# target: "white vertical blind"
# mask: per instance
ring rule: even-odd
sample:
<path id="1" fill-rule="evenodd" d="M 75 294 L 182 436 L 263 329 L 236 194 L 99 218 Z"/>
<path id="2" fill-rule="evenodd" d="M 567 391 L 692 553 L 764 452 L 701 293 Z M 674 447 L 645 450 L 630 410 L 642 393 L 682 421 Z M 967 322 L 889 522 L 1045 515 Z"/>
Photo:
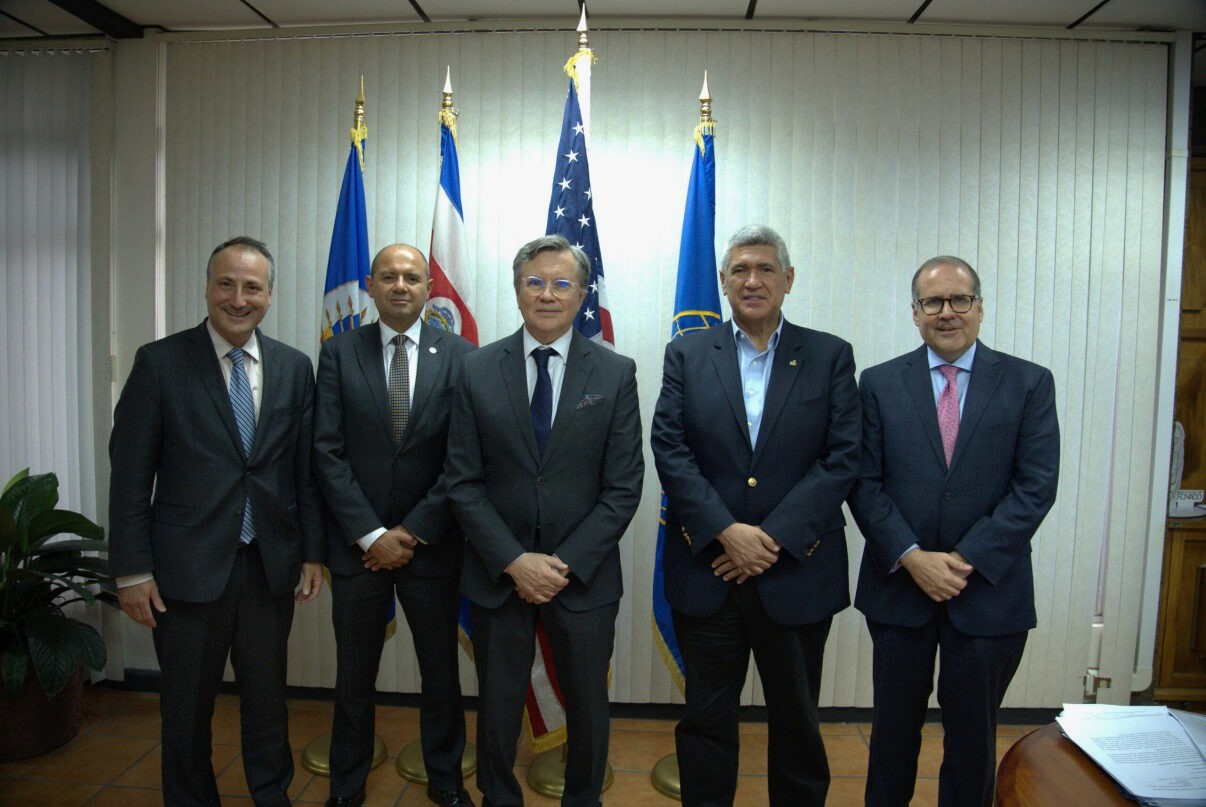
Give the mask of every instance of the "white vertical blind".
<path id="1" fill-rule="evenodd" d="M 29 466 L 31 473 L 54 472 L 60 477 L 60 505 L 97 518 L 93 415 L 90 187 L 90 108 L 93 60 L 100 57 L 86 51 L 0 51 L 0 286 L 4 291 L 4 326 L 0 331 L 0 459 L 0 486 L 21 469 Z"/>
<path id="2" fill-rule="evenodd" d="M 749 221 L 769 223 L 786 237 L 798 275 L 784 311 L 790 320 L 849 338 L 860 369 L 888 359 L 919 344 L 908 310 L 908 280 L 922 260 L 939 253 L 957 253 L 984 277 L 986 344 L 1049 366 L 1055 375 L 1064 446 L 1059 499 L 1034 543 L 1039 620 L 1006 706 L 1052 706 L 1078 699 L 1094 612 L 1103 611 L 1115 690 L 1125 692 L 1134 654 L 1152 451 L 1162 234 L 1167 46 L 1163 44 L 963 36 L 713 31 L 600 31 L 590 37 L 600 62 L 594 68 L 591 161 L 595 205 L 619 351 L 635 357 L 646 432 L 660 383 L 700 80 L 707 67 L 717 124 L 718 237 Z M 400 240 L 428 247 L 438 154 L 436 118 L 445 65 L 451 65 L 459 120 L 461 175 L 479 329 L 485 342 L 509 333 L 520 324 L 507 278 L 514 250 L 543 231 L 573 35 L 568 31 L 247 39 L 225 42 L 167 41 L 167 323 L 173 332 L 203 317 L 203 265 L 211 246 L 242 231 L 267 240 L 280 268 L 266 331 L 316 356 L 322 283 L 358 76 L 364 73 L 369 133 L 365 180 L 373 247 Z M 612 698 L 622 702 L 666 702 L 679 699 L 650 638 L 650 590 L 658 504 L 658 483 L 648 454 L 644 499 L 622 547 L 626 586 L 617 629 Z M 825 658 L 821 705 L 870 705 L 870 644 L 860 615 L 851 608 L 836 619 Z M 331 687 L 335 677 L 328 600 L 299 610 L 291 643 L 290 684 Z M 415 692 L 419 680 L 404 625 L 383 659 L 380 687 Z M 851 584 L 863 541 L 850 522 Z M 761 691 L 752 679 L 745 701 L 761 703 Z"/>

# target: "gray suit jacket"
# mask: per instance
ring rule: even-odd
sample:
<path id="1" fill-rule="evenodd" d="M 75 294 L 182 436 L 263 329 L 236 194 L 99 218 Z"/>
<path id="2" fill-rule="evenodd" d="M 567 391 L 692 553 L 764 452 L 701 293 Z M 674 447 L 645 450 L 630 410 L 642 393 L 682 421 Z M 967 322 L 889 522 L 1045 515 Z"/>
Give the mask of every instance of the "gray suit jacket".
<path id="1" fill-rule="evenodd" d="M 452 414 L 446 471 L 449 498 L 467 540 L 461 590 L 473 603 L 489 608 L 499 607 L 515 589 L 505 567 L 526 550 L 555 554 L 571 568 L 570 582 L 557 598 L 567 609 L 586 610 L 617 601 L 623 592 L 618 544 L 639 503 L 643 474 L 642 442 L 634 362 L 575 333 L 571 342 L 554 423 L 543 458 L 538 452 L 531 423 L 521 331 L 467 355 Z"/>
<path id="2" fill-rule="evenodd" d="M 1059 437 L 1053 377 L 1046 368 L 978 344 L 951 465 L 946 468 L 925 346 L 865 371 L 859 381 L 863 412 L 862 470 L 850 498 L 850 508 L 866 540 L 854 604 L 872 621 L 914 627 L 926 623 L 943 606 L 954 626 L 968 635 L 1000 635 L 1028 630 L 1036 624 L 1031 559 L 1031 539 L 1055 500 L 1059 466 Z M 943 605 L 930 600 L 903 569 L 892 570 L 902 553 L 914 542 L 927 551 L 959 551 L 975 569 L 962 593 Z"/>
<path id="3" fill-rule="evenodd" d="M 443 472 L 453 393 L 461 374 L 462 358 L 474 347 L 461 337 L 423 324 L 408 426 L 400 446 L 393 439 L 379 324 L 375 323 L 326 340 L 319 359 L 314 458 L 319 484 L 333 522 L 328 532 L 327 566 L 339 574 L 366 573 L 357 539 L 382 526 L 389 528 L 402 524 L 423 541 L 406 567 L 410 573 L 427 576 L 453 574 L 460 568 L 461 540 L 447 501 Z"/>
<path id="4" fill-rule="evenodd" d="M 263 388 L 255 438 L 250 456 L 245 456 L 221 369 L 205 323 L 141 347 L 117 405 L 109 447 L 111 463 L 110 510 L 110 564 L 115 577 L 151 572 L 163 597 L 192 602 L 210 602 L 219 596 L 227 583 L 239 543 L 243 506 L 250 495 L 257 538 L 270 589 L 279 596 L 293 590 L 298 583 L 301 562 L 321 560 L 323 539 L 321 502 L 310 470 L 315 377 L 307 356 L 257 331 L 264 367 Z"/>

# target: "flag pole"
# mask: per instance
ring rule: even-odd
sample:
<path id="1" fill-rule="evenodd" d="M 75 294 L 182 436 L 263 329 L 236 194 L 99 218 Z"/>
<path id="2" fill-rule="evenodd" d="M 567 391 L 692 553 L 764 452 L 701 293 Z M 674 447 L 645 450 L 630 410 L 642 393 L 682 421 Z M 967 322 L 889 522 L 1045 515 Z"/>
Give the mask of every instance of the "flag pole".
<path id="1" fill-rule="evenodd" d="M 335 301 L 330 305 L 324 300 L 323 340 L 332 335 L 358 326 L 364 313 L 362 301 L 353 297 L 354 292 L 349 290 L 346 313 L 339 294 L 335 294 Z M 315 737 L 306 746 L 301 756 L 301 764 L 305 769 L 318 776 L 330 776 L 329 756 L 332 736 L 329 731 Z M 353 126 L 349 133 L 352 148 L 357 154 L 356 166 L 361 175 L 364 169 L 364 156 L 363 143 L 366 137 L 364 79 L 361 74 L 358 93 L 354 103 Z M 375 736 L 373 756 L 371 765 L 374 769 L 386 760 L 387 746 L 379 736 Z M 338 210 L 337 217 L 336 235 L 333 235 L 333 254 L 338 243 L 338 221 L 343 210 Z M 351 286 L 364 280 L 353 276 L 339 279 L 352 281 Z M 352 166 L 349 154 L 349 164 L 345 172 L 345 188 Z M 328 266 L 328 282 L 332 271 Z M 363 208 L 360 215 L 363 222 Z M 367 254 L 363 258 L 367 263 Z"/>
<path id="2" fill-rule="evenodd" d="M 653 767 L 650 774 L 652 783 L 655 789 L 667 797 L 681 801 L 681 784 L 680 771 L 676 753 L 671 753 L 661 758 Z M 712 116 L 712 100 L 705 71 L 699 99 L 700 106 L 699 123 L 694 131 L 694 141 L 700 152 L 695 155 L 696 160 L 705 152 L 705 135 L 713 134 L 715 125 Z M 685 685 L 678 662 L 673 659 L 667 647 L 663 647 L 667 662 L 681 691 Z M 708 319 L 704 310 L 705 304 L 692 313 L 699 318 L 701 326 L 708 327 Z M 683 283 L 682 268 L 684 258 L 680 254 L 680 272 L 679 283 Z M 666 506 L 666 499 L 663 493 L 662 500 L 663 511 Z M 688 198 L 688 216 L 690 216 L 691 202 Z M 661 540 L 665 537 L 659 534 L 659 554 Z M 676 319 L 682 312 L 675 310 Z M 707 267 L 709 274 L 715 267 Z M 674 335 L 680 333 L 676 325 Z M 655 620 L 655 633 L 658 627 Z M 660 569 L 660 557 L 657 569 Z M 718 310 L 714 316 L 718 318 Z M 659 595 L 655 592 L 655 599 Z"/>
<path id="3" fill-rule="evenodd" d="M 424 786 L 430 782 L 424 762 L 421 739 L 416 739 L 404 747 L 395 761 L 395 770 L 402 778 Z M 447 69 L 438 121 L 442 127 L 447 127 L 455 139 L 456 133 L 456 113 L 453 103 L 453 94 L 449 65 Z M 476 773 L 477 767 L 476 747 L 471 742 L 466 741 L 463 752 L 461 764 L 462 780 L 468 780 Z M 434 251 L 429 250 L 430 254 L 434 256 Z"/>

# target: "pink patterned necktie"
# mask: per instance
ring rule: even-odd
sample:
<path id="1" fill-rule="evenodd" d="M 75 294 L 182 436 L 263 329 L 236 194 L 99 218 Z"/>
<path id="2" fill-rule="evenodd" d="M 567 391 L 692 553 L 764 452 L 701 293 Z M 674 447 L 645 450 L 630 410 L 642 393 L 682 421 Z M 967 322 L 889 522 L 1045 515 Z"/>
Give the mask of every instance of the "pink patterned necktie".
<path id="1" fill-rule="evenodd" d="M 937 404 L 937 417 L 947 466 L 949 467 L 952 459 L 957 439 L 960 418 L 958 385 L 956 379 L 958 368 L 950 364 L 938 366 L 939 370 L 946 380 L 946 385 L 940 395 Z"/>

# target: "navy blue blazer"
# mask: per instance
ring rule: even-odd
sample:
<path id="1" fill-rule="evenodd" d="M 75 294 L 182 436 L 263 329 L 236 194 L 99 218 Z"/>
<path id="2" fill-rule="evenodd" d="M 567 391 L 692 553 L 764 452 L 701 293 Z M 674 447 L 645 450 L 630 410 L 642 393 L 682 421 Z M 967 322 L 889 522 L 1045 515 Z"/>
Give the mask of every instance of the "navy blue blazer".
<path id="1" fill-rule="evenodd" d="M 407 429 L 400 444 L 394 443 L 379 324 L 375 323 L 328 339 L 322 346 L 318 367 L 314 457 L 317 478 L 331 518 L 326 561 L 331 570 L 341 574 L 366 573 L 357 539 L 381 527 L 392 528 L 401 524 L 423 541 L 405 568 L 408 573 L 427 577 L 458 574 L 463 544 L 448 503 L 443 473 L 453 395 L 465 356 L 474 346 L 460 336 L 423 324 L 419 342 L 419 355 Z"/>
<path id="2" fill-rule="evenodd" d="M 814 624 L 849 605 L 847 555 L 841 506 L 858 473 L 860 413 L 851 345 L 832 335 L 784 323 L 776 351 L 756 447 L 750 445 L 737 352 L 731 321 L 721 325 L 671 341 L 665 351 L 663 382 L 651 430 L 653 454 L 667 502 L 663 565 L 666 599 L 675 610 L 688 615 L 709 616 L 722 606 L 733 584 L 715 576 L 709 564 L 724 551 L 716 536 L 734 522 L 758 525 L 783 546 L 779 559 L 767 571 L 741 584 L 755 587 L 770 617 L 780 625 Z"/>
<path id="3" fill-rule="evenodd" d="M 866 540 L 854 604 L 872 621 L 903 626 L 922 626 L 943 606 L 954 626 L 966 634 L 990 636 L 1023 631 L 1036 626 L 1031 559 L 1031 539 L 1055 500 L 1059 466 L 1059 437 L 1053 378 L 1048 369 L 978 344 L 951 465 L 946 467 L 937 420 L 937 410 L 925 346 L 863 372 L 860 382 L 863 416 L 862 471 L 849 500 L 851 510 Z M 957 551 L 975 568 L 964 591 L 942 605 L 924 594 L 903 568 L 892 571 L 902 553 L 914 542 L 927 551 Z"/>
<path id="4" fill-rule="evenodd" d="M 191 602 L 211 602 L 221 595 L 235 561 L 245 500 L 251 497 L 255 530 L 269 586 L 275 595 L 287 594 L 298 585 L 301 562 L 321 560 L 323 536 L 321 500 L 310 469 L 315 386 L 311 362 L 304 354 L 256 331 L 264 364 L 263 388 L 254 443 L 249 457 L 244 451 L 221 368 L 205 323 L 140 347 L 116 407 L 109 447 L 112 468 L 110 490 L 110 564 L 115 577 L 151 572 L 163 597 Z"/>

